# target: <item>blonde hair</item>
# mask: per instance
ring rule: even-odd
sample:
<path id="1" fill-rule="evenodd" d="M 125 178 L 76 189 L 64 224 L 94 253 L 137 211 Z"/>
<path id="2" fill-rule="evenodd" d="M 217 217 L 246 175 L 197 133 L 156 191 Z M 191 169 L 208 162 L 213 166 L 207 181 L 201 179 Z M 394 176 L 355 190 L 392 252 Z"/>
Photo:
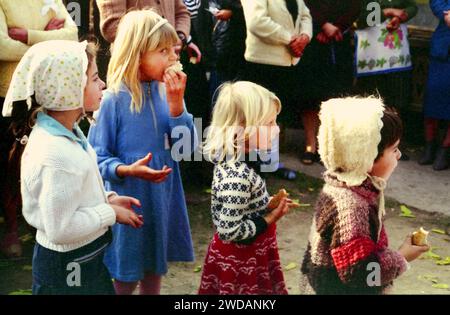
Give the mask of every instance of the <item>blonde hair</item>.
<path id="1" fill-rule="evenodd" d="M 163 24 L 151 34 L 150 33 L 154 26 L 163 19 L 162 17 L 152 10 L 147 10 L 131 11 L 123 16 L 119 24 L 116 38 L 112 47 L 112 54 L 108 68 L 107 81 L 108 86 L 114 93 L 118 93 L 121 84 L 124 83 L 130 91 L 132 96 L 130 107 L 131 111 L 140 112 L 142 108 L 143 98 L 143 93 L 139 77 L 139 69 L 142 55 L 149 51 L 154 51 L 163 48 L 171 47 L 178 41 L 178 37 L 174 28 L 168 23 Z"/>
<path id="2" fill-rule="evenodd" d="M 227 158 L 230 163 L 236 161 L 241 157 L 243 148 L 242 144 L 256 133 L 256 128 L 268 123 L 274 114 L 279 114 L 281 110 L 281 103 L 276 95 L 263 87 L 251 82 L 246 81 L 232 82 L 222 84 L 219 88 L 219 94 L 212 115 L 212 121 L 203 144 L 203 154 L 211 161 L 220 162 Z"/>

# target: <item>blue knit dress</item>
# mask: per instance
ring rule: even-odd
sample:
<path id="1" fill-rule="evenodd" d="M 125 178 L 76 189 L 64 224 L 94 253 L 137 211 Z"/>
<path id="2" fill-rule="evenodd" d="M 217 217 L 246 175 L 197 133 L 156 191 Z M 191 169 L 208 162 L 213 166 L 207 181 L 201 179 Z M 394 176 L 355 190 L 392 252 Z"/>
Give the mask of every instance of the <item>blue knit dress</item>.
<path id="1" fill-rule="evenodd" d="M 180 153 L 190 154 L 198 143 L 192 115 L 185 110 L 179 117 L 171 118 L 165 97 L 160 95 L 157 81 L 142 83 L 145 102 L 140 113 L 131 112 L 130 108 L 131 96 L 127 88 L 123 85 L 118 94 L 108 91 L 104 95 L 100 110 L 96 113 L 96 123 L 90 128 L 88 139 L 97 154 L 99 167 L 107 190 L 114 191 L 121 195 L 131 196 L 140 200 L 142 208 L 135 208 L 137 214 L 142 214 L 144 218 L 144 226 L 139 229 L 120 224 L 113 225 L 113 241 L 105 256 L 105 262 L 113 278 L 121 281 L 130 282 L 142 280 L 146 271 L 161 275 L 167 273 L 167 261 L 194 261 L 192 242 L 186 204 L 178 162 L 173 159 L 180 157 Z M 154 169 L 162 169 L 164 164 L 173 169 L 165 181 L 158 184 L 132 177 L 118 178 L 115 169 L 122 164 L 129 165 L 146 156 L 150 152 L 154 155 L 148 166 Z M 188 144 L 177 151 L 178 155 L 171 154 L 172 147 L 179 147 L 180 133 L 189 134 L 182 139 Z"/>

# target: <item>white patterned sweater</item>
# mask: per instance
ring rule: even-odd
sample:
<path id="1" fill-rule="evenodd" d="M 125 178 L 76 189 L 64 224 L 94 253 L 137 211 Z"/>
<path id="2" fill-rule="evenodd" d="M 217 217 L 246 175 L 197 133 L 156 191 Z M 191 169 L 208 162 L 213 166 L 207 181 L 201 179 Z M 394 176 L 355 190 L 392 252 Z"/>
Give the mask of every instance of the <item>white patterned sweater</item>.
<path id="1" fill-rule="evenodd" d="M 212 219 L 219 237 L 222 241 L 232 241 L 236 242 L 250 239 L 255 237 L 265 229 L 266 225 L 263 216 L 266 212 L 269 199 L 265 181 L 251 168 L 244 162 L 237 161 L 233 163 L 221 163 L 216 165 L 214 169 L 214 175 L 212 185 L 212 198 L 211 203 Z"/>

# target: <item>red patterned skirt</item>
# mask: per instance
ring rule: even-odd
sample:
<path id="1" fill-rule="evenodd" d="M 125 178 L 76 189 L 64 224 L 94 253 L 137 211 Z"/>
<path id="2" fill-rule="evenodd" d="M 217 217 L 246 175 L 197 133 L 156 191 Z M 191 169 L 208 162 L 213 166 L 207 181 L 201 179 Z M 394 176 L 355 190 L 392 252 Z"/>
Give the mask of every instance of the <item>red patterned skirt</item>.
<path id="1" fill-rule="evenodd" d="M 276 236 L 276 224 L 271 224 L 266 231 L 259 235 L 253 243 L 249 245 L 242 245 L 231 242 L 225 242 L 219 239 L 217 232 L 209 246 L 204 265 L 199 294 L 205 294 L 216 295 L 220 294 L 247 295 L 253 294 L 264 295 L 273 295 L 288 294 L 285 283 L 279 257 Z"/>

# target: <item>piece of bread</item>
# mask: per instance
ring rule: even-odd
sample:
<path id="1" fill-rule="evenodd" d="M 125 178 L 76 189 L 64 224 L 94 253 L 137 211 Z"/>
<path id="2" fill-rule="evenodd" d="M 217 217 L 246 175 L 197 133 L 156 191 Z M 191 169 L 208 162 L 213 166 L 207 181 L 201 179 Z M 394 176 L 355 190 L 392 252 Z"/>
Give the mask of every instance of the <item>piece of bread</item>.
<path id="1" fill-rule="evenodd" d="M 283 197 L 288 197 L 289 195 L 285 189 L 280 189 L 278 193 L 274 196 L 273 197 L 269 202 L 268 206 L 270 209 L 274 209 L 277 208 L 280 202 Z"/>
<path id="2" fill-rule="evenodd" d="M 174 72 L 179 72 L 183 71 L 183 67 L 181 63 L 178 61 L 176 62 L 172 65 L 168 67 L 166 71 L 171 70 L 176 71 Z"/>
<path id="3" fill-rule="evenodd" d="M 423 227 L 422 226 L 419 230 L 414 232 L 412 236 L 412 244 L 418 246 L 427 245 L 427 237 L 429 233 L 429 232 L 423 229 Z"/>

